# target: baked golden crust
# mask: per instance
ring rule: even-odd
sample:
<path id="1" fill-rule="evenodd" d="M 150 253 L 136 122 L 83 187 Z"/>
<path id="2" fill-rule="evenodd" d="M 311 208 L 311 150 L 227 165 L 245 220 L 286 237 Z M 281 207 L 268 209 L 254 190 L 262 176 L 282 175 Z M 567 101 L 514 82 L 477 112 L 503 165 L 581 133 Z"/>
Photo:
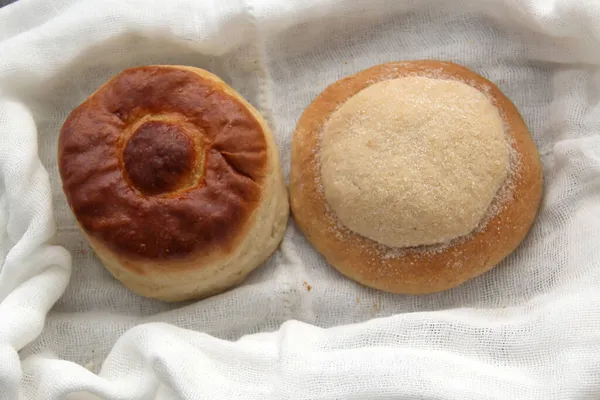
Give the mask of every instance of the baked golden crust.
<path id="1" fill-rule="evenodd" d="M 297 224 L 313 245 L 330 264 L 346 276 L 367 286 L 394 293 L 421 294 L 440 291 L 454 287 L 489 270 L 514 250 L 527 234 L 536 216 L 542 194 L 542 169 L 537 149 L 519 112 L 509 99 L 491 82 L 464 67 L 453 63 L 427 60 L 404 62 L 392 62 L 376 66 L 340 80 L 327 87 L 305 110 L 297 125 L 292 146 L 290 182 L 290 196 L 292 213 Z M 485 93 L 499 110 L 511 141 L 517 160 L 511 183 L 514 188 L 508 199 L 501 204 L 501 209 L 482 228 L 471 236 L 457 241 L 442 249 L 426 246 L 398 249 L 389 248 L 355 233 L 341 225 L 333 213 L 329 211 L 320 183 L 319 147 L 321 130 L 331 114 L 351 97 L 375 82 L 415 75 L 462 81 Z"/>
<path id="2" fill-rule="evenodd" d="M 59 167 L 65 194 L 78 221 L 87 233 L 102 240 L 109 248 L 121 253 L 145 258 L 174 259 L 199 251 L 210 253 L 216 250 L 233 246 L 246 232 L 245 226 L 261 199 L 261 186 L 268 162 L 267 146 L 261 125 L 242 103 L 223 89 L 223 84 L 190 71 L 166 66 L 148 66 L 125 70 L 105 84 L 69 115 L 61 131 L 59 141 Z M 196 163 L 202 163 L 202 170 L 194 177 Z"/>
<path id="3" fill-rule="evenodd" d="M 201 69 L 183 66 L 154 65 L 128 69 L 109 80 L 69 115 L 60 133 L 58 149 L 58 162 L 64 193 L 82 231 L 107 269 L 133 291 L 141 295 L 172 301 L 205 297 L 222 291 L 241 282 L 247 274 L 268 258 L 282 239 L 288 219 L 289 205 L 275 141 L 269 128 L 257 110 L 218 77 Z"/>

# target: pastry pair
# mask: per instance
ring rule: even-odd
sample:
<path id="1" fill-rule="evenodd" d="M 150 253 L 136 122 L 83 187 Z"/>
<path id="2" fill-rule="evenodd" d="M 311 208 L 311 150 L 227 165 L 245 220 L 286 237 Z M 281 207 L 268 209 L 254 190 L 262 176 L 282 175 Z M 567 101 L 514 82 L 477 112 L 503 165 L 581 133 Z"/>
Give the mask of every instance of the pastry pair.
<path id="1" fill-rule="evenodd" d="M 367 286 L 395 293 L 421 294 L 450 289 L 492 268 L 519 245 L 534 221 L 542 194 L 542 171 L 537 149 L 519 112 L 494 84 L 460 65 L 436 61 L 412 61 L 378 65 L 333 83 L 312 102 L 299 119 L 293 141 L 289 199 L 280 166 L 278 149 L 268 125 L 257 110 L 222 80 L 203 69 L 180 66 L 147 66 L 128 69 L 112 78 L 70 113 L 59 135 L 58 160 L 64 193 L 82 231 L 107 269 L 126 286 L 140 295 L 171 301 L 208 297 L 237 285 L 274 252 L 284 235 L 290 208 L 298 226 L 327 261 L 344 275 Z"/>

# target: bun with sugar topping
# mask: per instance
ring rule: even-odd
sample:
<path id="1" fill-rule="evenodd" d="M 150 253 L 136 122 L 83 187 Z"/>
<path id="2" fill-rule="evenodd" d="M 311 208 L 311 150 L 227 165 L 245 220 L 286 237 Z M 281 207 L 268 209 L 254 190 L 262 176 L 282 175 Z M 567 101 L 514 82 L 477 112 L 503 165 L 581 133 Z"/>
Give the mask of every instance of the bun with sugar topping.
<path id="1" fill-rule="evenodd" d="M 422 60 L 381 64 L 337 81 L 325 89 L 302 114 L 294 133 L 290 182 L 291 207 L 296 223 L 314 246 L 330 264 L 346 276 L 367 286 L 394 293 L 423 294 L 452 288 L 491 269 L 514 250 L 526 235 L 535 219 L 542 195 L 542 169 L 537 149 L 521 116 L 511 101 L 491 82 L 462 66 L 447 62 Z"/>

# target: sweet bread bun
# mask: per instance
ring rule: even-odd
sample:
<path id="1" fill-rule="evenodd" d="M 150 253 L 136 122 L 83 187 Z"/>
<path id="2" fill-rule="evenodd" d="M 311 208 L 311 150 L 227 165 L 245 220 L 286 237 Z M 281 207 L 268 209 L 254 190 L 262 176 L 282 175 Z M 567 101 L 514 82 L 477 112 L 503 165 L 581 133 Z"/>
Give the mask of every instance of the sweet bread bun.
<path id="1" fill-rule="evenodd" d="M 530 228 L 536 216 L 542 193 L 542 170 L 537 149 L 520 114 L 508 98 L 492 83 L 468 69 L 453 63 L 423 60 L 378 65 L 333 83 L 314 100 L 300 118 L 293 139 L 290 189 L 291 209 L 296 222 L 308 239 L 330 264 L 346 276 L 367 286 L 394 293 L 423 294 L 452 288 L 487 271 L 516 249 Z"/>
<path id="2" fill-rule="evenodd" d="M 280 167 L 278 151 L 271 132 L 261 115 L 243 98 L 215 75 L 198 68 L 158 65 L 127 69 L 111 79 L 71 112 L 61 130 L 58 147 L 58 162 L 64 193 L 82 231 L 107 269 L 126 286 L 139 295 L 170 301 L 200 298 L 221 292 L 237 284 L 271 255 L 283 237 L 289 212 L 287 192 Z"/>

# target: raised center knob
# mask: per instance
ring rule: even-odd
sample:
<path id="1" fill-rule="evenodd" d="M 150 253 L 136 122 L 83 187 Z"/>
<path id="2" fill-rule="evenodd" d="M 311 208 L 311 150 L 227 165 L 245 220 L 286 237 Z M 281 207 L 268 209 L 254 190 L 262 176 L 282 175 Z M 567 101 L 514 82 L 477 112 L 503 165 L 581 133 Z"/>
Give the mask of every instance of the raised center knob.
<path id="1" fill-rule="evenodd" d="M 144 193 L 154 195 L 176 190 L 188 180 L 193 170 L 197 155 L 194 142 L 179 126 L 165 121 L 150 121 L 142 123 L 129 139 L 124 149 L 123 156 L 124 166 L 130 182 L 139 190 Z"/>

